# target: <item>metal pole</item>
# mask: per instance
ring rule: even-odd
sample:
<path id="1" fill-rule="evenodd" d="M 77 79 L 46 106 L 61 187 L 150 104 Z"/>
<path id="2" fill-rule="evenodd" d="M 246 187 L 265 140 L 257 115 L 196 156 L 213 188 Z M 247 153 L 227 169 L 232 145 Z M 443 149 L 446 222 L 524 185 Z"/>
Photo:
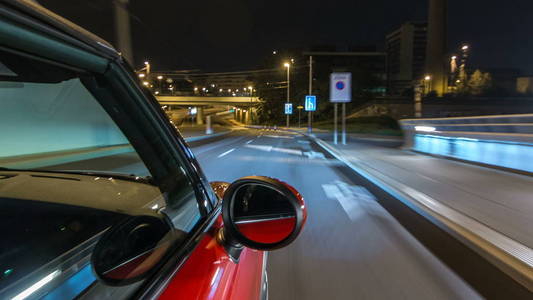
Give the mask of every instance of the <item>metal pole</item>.
<path id="1" fill-rule="evenodd" d="M 313 60 L 313 56 L 310 56 L 309 59 L 309 95 L 312 95 L 312 74 Z M 312 133 L 312 113 L 310 110 L 308 113 L 308 133 Z"/>
<path id="2" fill-rule="evenodd" d="M 127 8 L 130 0 L 114 0 L 115 22 L 115 29 L 116 41 L 118 49 L 121 53 L 123 58 L 131 64 L 133 64 L 133 57 L 131 37 L 130 21 L 130 17 Z"/>
<path id="3" fill-rule="evenodd" d="M 420 118 L 422 115 L 422 89 L 419 83 L 415 87 L 414 99 L 415 105 L 415 116 L 416 118 Z"/>
<path id="4" fill-rule="evenodd" d="M 346 145 L 346 103 L 342 103 L 342 144 L 345 145 Z"/>
<path id="5" fill-rule="evenodd" d="M 287 103 L 290 103 L 290 66 L 291 65 L 287 66 Z M 286 119 L 286 126 L 287 128 L 290 127 L 290 116 L 291 115 L 287 114 Z"/>
<path id="6" fill-rule="evenodd" d="M 299 114 L 298 115 L 298 128 L 302 127 L 301 126 L 301 109 L 298 109 Z"/>
<path id="7" fill-rule="evenodd" d="M 338 144 L 337 127 L 338 119 L 337 121 L 338 109 L 338 105 L 336 102 L 334 105 L 334 144 Z"/>

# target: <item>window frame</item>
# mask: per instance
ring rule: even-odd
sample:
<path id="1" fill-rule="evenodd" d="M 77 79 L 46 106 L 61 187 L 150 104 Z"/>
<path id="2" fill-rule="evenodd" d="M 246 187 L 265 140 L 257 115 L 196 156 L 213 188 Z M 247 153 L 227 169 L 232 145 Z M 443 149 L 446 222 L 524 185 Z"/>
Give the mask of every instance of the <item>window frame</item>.
<path id="1" fill-rule="evenodd" d="M 200 239 L 212 226 L 216 219 L 220 214 L 220 204 L 204 176 L 196 161 L 188 155 L 190 150 L 177 131 L 168 121 L 166 116 L 152 96 L 147 96 L 140 86 L 136 77 L 127 64 L 119 57 L 112 59 L 103 55 L 96 55 L 77 46 L 63 42 L 69 38 L 52 28 L 47 27 L 48 32 L 37 31 L 28 27 L 27 23 L 36 22 L 27 16 L 16 15 L 18 19 L 14 23 L 11 15 L 6 14 L 5 6 L 1 5 L 0 34 L 15 28 L 20 36 L 11 34 L 0 41 L 0 46 L 11 52 L 52 64 L 71 69 L 77 72 L 84 71 L 94 76 L 96 81 L 108 82 L 112 87 L 107 90 L 112 92 L 108 99 L 114 99 L 119 108 L 128 108 L 144 119 L 151 130 L 160 138 L 159 147 L 165 146 L 170 155 L 178 161 L 186 170 L 186 174 L 193 184 L 193 188 L 197 196 L 197 202 L 200 209 L 201 218 L 192 230 L 184 243 L 173 249 L 173 254 L 151 278 L 147 278 L 136 292 L 136 295 L 150 295 L 154 296 L 160 293 L 197 245 Z M 101 95 L 95 95 L 95 91 L 84 83 L 89 91 L 108 113 L 118 107 L 105 102 Z M 115 116 L 110 114 L 111 119 L 123 130 Z M 130 143 L 138 152 L 138 143 Z M 158 182 L 158 186 L 172 183 Z M 103 61 L 107 64 L 105 68 L 101 68 Z M 131 133 L 124 133 L 128 140 Z M 134 121 L 137 117 L 130 116 Z M 19 40 L 13 44 L 13 39 Z M 58 36 L 51 36 L 51 32 Z M 35 38 L 28 39 L 29 35 Z M 84 291 L 79 296 L 83 297 Z"/>

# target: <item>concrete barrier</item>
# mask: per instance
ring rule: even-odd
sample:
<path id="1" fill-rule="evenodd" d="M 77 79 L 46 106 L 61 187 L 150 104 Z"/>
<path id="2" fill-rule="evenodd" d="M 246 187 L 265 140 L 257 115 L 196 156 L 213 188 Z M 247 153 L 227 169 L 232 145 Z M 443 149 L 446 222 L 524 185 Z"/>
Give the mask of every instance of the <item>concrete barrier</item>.
<path id="1" fill-rule="evenodd" d="M 503 168 L 522 172 L 533 173 L 533 114 L 524 114 L 520 115 L 502 115 L 453 118 L 415 119 L 400 120 L 400 124 L 404 132 L 405 140 L 404 147 L 415 151 Z"/>

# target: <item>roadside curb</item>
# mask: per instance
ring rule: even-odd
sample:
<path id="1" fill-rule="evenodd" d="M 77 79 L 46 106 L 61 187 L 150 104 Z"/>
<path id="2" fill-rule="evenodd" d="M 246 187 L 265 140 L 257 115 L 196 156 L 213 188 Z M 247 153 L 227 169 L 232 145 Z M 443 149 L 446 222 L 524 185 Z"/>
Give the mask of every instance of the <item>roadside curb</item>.
<path id="1" fill-rule="evenodd" d="M 277 129 L 298 133 L 311 139 L 324 150 L 358 174 L 403 203 L 422 216 L 457 239 L 471 249 L 486 259 L 492 264 L 519 283 L 533 293 L 533 249 L 526 246 L 508 237 L 464 214 L 454 209 L 383 174 L 372 174 L 361 166 L 357 166 L 344 157 L 342 153 L 326 142 L 310 134 L 286 128 Z"/>

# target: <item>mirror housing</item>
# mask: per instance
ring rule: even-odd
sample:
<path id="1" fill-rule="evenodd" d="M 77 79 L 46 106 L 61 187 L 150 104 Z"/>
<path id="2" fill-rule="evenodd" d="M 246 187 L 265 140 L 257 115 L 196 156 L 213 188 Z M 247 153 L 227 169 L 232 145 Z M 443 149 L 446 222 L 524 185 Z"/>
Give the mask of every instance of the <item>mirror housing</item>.
<path id="1" fill-rule="evenodd" d="M 98 241 L 91 255 L 91 262 L 94 272 L 100 280 L 109 285 L 116 286 L 127 285 L 142 280 L 150 275 L 158 268 L 176 240 L 176 236 L 172 227 L 164 216 L 141 215 L 129 217 L 108 229 Z"/>
<path id="2" fill-rule="evenodd" d="M 229 185 L 225 191 L 222 203 L 222 213 L 224 224 L 224 235 L 226 242 L 236 247 L 244 246 L 259 250 L 272 250 L 281 248 L 288 245 L 296 239 L 303 228 L 307 217 L 307 212 L 303 198 L 292 186 L 276 179 L 260 176 L 242 177 Z"/>

